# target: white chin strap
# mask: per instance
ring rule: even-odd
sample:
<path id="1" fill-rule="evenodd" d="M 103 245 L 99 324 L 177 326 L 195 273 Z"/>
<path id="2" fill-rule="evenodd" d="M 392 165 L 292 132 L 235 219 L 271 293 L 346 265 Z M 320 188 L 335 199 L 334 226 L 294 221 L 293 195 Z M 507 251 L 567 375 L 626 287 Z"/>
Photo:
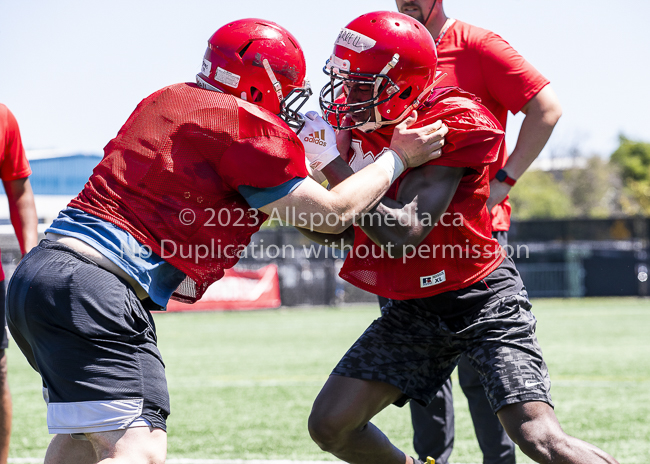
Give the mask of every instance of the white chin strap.
<path id="1" fill-rule="evenodd" d="M 393 121 L 383 121 L 377 105 L 373 108 L 375 119 L 375 121 L 368 121 L 357 128 L 364 132 L 371 132 L 383 126 L 384 125 L 397 123 Z M 395 53 L 392 58 L 379 73 L 385 75 L 399 63 L 399 54 Z M 383 78 L 375 80 L 374 84 L 373 97 L 378 98 L 378 90 L 383 79 Z M 396 86 L 396 92 L 399 90 Z"/>
<path id="2" fill-rule="evenodd" d="M 264 69 L 265 69 L 274 89 L 278 99 L 278 103 L 279 101 L 280 105 L 284 97 L 283 96 L 282 89 L 281 85 L 275 76 L 273 71 L 266 57 L 262 62 Z"/>

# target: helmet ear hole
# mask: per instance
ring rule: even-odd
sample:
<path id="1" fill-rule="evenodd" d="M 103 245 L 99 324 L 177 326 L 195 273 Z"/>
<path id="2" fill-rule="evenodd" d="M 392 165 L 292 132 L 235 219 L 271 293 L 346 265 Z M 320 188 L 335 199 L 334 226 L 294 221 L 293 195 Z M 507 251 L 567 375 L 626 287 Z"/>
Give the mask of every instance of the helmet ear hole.
<path id="1" fill-rule="evenodd" d="M 262 100 L 263 96 L 263 93 L 255 87 L 251 87 L 250 89 L 250 93 L 252 100 L 253 103 L 258 103 Z"/>
<path id="2" fill-rule="evenodd" d="M 240 59 L 243 58 L 243 57 L 245 53 L 251 45 L 252 45 L 253 41 L 249 41 L 244 47 L 242 47 L 238 53 Z"/>
<path id="3" fill-rule="evenodd" d="M 412 92 L 412 86 L 410 86 L 398 96 L 400 97 L 398 98 L 405 100 L 409 98 Z"/>

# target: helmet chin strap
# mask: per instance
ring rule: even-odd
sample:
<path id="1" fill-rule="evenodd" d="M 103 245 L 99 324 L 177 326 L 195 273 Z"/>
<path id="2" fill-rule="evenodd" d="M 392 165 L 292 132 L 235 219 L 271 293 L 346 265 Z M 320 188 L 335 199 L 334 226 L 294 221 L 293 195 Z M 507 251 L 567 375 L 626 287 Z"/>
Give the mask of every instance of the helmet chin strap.
<path id="1" fill-rule="evenodd" d="M 369 121 L 360 126 L 359 129 L 365 132 L 370 132 L 375 130 L 384 125 L 393 123 L 393 121 L 384 121 L 376 105 L 373 109 L 375 121 Z M 380 74 L 385 75 L 398 64 L 400 57 L 398 53 L 395 53 L 392 58 L 384 67 L 380 72 Z M 382 78 L 375 80 L 373 94 L 374 98 L 378 98 L 378 92 Z M 399 88 L 395 85 L 394 93 L 399 91 Z"/>
<path id="2" fill-rule="evenodd" d="M 264 69 L 265 69 L 275 91 L 280 105 L 282 104 L 283 97 L 282 88 L 280 83 L 275 76 L 271 67 L 266 57 L 262 62 Z"/>
<path id="3" fill-rule="evenodd" d="M 437 0 L 434 0 L 434 2 L 427 16 L 424 20 L 422 24 L 426 26 L 433 11 L 437 3 Z"/>

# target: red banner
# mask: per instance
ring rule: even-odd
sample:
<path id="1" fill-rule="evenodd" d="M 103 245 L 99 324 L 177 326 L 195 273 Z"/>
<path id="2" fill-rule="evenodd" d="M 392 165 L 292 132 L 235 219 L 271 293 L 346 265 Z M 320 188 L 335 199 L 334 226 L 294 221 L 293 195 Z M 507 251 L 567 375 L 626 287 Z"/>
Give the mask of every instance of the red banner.
<path id="1" fill-rule="evenodd" d="M 281 305 L 278 269 L 276 265 L 272 264 L 257 270 L 243 270 L 227 269 L 223 278 L 210 286 L 200 300 L 193 304 L 186 304 L 171 299 L 167 307 L 167 312 L 192 311 L 246 310 L 269 308 L 276 308 Z"/>

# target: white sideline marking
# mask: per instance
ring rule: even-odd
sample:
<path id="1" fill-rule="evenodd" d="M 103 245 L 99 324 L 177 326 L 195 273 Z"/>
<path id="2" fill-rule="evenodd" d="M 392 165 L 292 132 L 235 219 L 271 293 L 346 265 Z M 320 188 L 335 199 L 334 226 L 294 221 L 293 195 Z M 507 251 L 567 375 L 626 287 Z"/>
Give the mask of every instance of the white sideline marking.
<path id="1" fill-rule="evenodd" d="M 336 461 L 305 461 L 283 460 L 238 460 L 216 459 L 195 459 L 178 458 L 174 459 L 167 459 L 165 464 L 336 464 Z M 43 460 L 38 458 L 9 458 L 7 462 L 14 464 L 42 464 Z"/>
<path id="2" fill-rule="evenodd" d="M 213 459 L 185 459 L 182 458 L 178 459 L 167 459 L 165 464 L 336 464 L 336 461 L 304 461 L 282 460 L 235 460 Z"/>
<path id="3" fill-rule="evenodd" d="M 191 459 L 178 458 L 174 459 L 167 459 L 165 464 L 334 464 L 341 461 L 309 461 L 287 460 L 237 460 L 215 459 Z M 32 458 L 9 458 L 8 462 L 14 464 L 42 464 L 42 459 Z"/>

